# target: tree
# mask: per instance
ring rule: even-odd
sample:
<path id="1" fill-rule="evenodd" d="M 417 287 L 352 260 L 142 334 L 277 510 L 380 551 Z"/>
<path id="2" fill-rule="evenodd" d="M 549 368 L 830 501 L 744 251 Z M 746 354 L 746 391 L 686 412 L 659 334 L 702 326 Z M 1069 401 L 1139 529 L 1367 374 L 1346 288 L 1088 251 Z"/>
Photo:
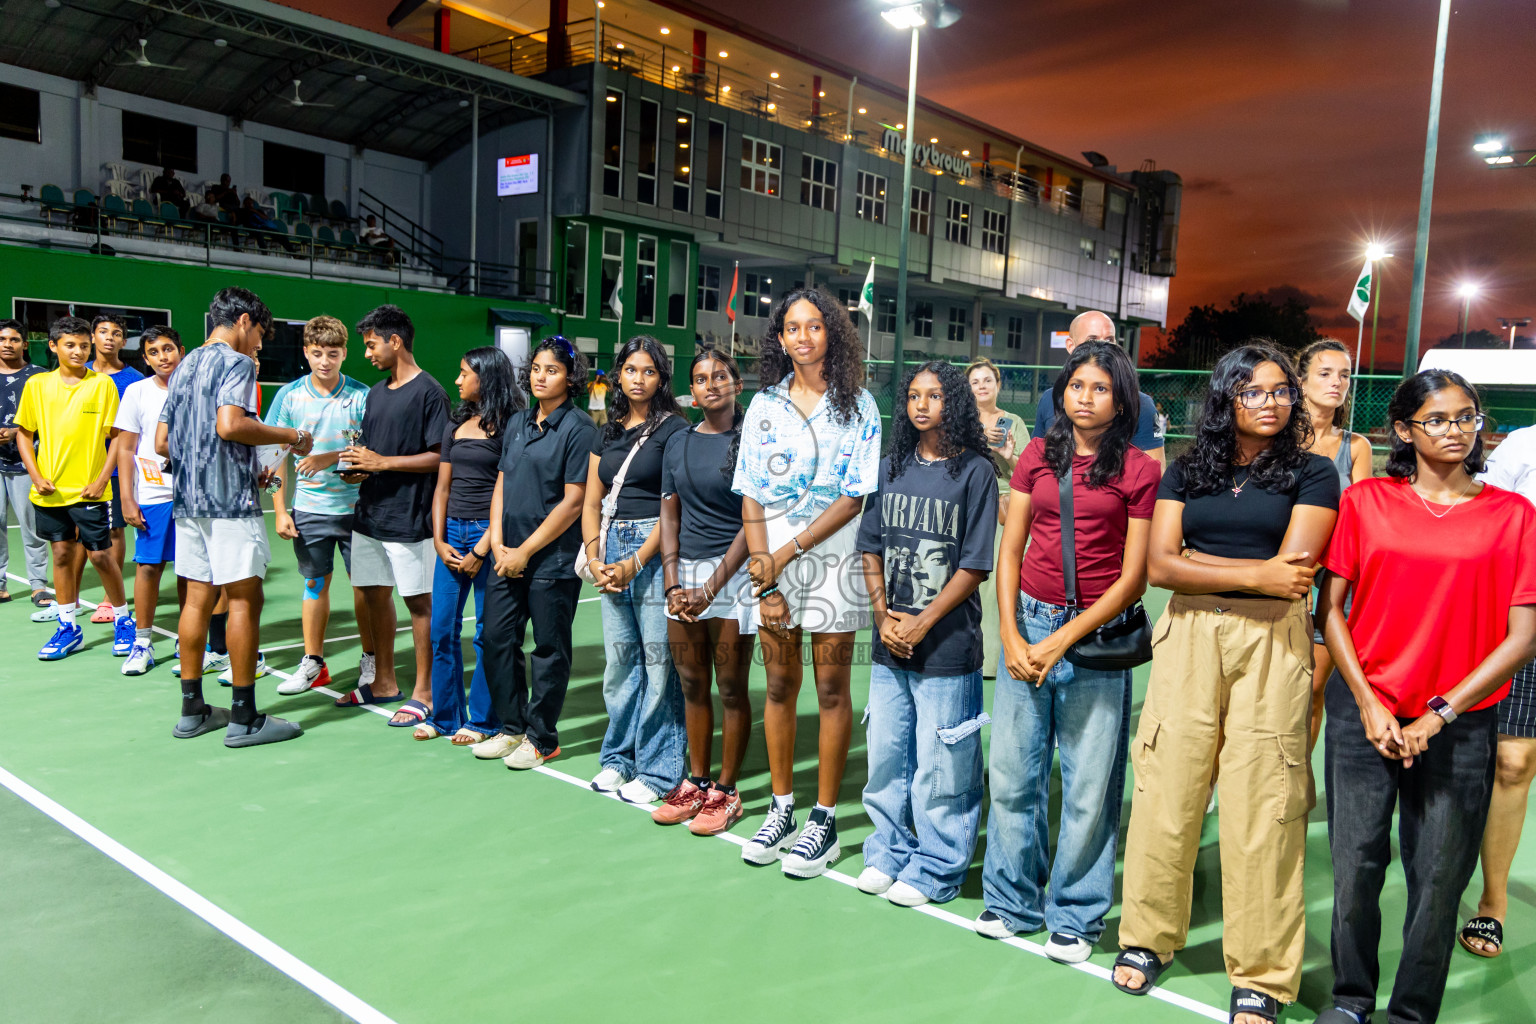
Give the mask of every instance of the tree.
<path id="1" fill-rule="evenodd" d="M 1465 345 L 1463 346 L 1461 332 L 1457 331 L 1440 339 L 1433 347 L 1442 348 L 1490 349 L 1509 347 L 1508 337 L 1482 328 L 1467 331 Z"/>
<path id="2" fill-rule="evenodd" d="M 1310 300 L 1296 289 L 1279 288 L 1263 294 L 1240 293 L 1224 307 L 1209 305 L 1193 307 L 1182 322 L 1168 332 L 1163 347 L 1149 358 L 1150 366 L 1167 369 L 1209 369 L 1227 351 L 1256 339 L 1264 339 L 1295 352 L 1322 337 L 1309 312 Z"/>

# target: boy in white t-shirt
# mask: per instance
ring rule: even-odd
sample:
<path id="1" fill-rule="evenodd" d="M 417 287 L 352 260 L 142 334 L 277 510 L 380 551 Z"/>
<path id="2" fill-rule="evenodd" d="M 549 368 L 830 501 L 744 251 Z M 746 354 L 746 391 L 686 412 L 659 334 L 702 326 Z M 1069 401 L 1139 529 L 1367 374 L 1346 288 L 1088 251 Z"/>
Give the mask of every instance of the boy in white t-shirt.
<path id="1" fill-rule="evenodd" d="M 179 334 L 169 327 L 151 326 L 141 336 L 141 352 L 154 375 L 127 386 L 113 423 L 121 435 L 118 476 L 124 520 L 136 529 L 134 599 L 137 626 L 135 640 L 121 671 L 125 675 L 142 675 L 154 666 L 153 626 L 161 579 L 166 563 L 174 560 L 175 532 L 173 524 L 171 477 L 165 461 L 154 449 L 160 414 L 166 400 L 168 379 L 185 354 Z M 185 597 L 185 581 L 178 580 L 178 597 Z"/>

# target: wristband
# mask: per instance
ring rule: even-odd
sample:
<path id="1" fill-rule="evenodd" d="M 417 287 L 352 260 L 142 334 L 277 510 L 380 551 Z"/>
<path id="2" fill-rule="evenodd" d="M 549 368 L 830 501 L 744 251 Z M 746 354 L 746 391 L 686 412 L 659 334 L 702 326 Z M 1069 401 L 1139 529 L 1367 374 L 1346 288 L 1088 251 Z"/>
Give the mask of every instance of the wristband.
<path id="1" fill-rule="evenodd" d="M 664 589 L 664 596 L 669 595 L 672 591 L 677 590 L 684 589 L 681 583 L 677 584 L 674 584 Z"/>

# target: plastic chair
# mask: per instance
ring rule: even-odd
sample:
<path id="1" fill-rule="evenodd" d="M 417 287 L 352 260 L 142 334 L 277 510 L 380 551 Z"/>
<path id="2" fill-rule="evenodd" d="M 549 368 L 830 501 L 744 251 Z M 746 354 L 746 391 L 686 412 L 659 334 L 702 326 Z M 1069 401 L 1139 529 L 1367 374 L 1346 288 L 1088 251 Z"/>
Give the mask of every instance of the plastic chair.
<path id="1" fill-rule="evenodd" d="M 292 234 L 306 250 L 311 248 L 314 240 L 314 235 L 311 227 L 307 222 L 301 221 L 293 225 Z"/>
<path id="2" fill-rule="evenodd" d="M 309 208 L 315 216 L 323 218 L 329 218 L 330 214 L 329 209 L 329 201 L 319 193 L 315 193 L 308 198 Z"/>
<path id="3" fill-rule="evenodd" d="M 348 223 L 351 219 L 348 213 L 346 205 L 341 200 L 331 200 L 330 205 L 330 214 L 333 220 L 343 223 Z"/>
<path id="4" fill-rule="evenodd" d="M 83 188 L 79 188 L 74 191 L 73 200 L 74 204 L 78 206 L 88 205 L 96 200 L 96 196 L 91 190 Z"/>
<path id="5" fill-rule="evenodd" d="M 308 202 L 305 196 L 299 193 L 295 193 L 290 197 L 291 203 L 290 209 L 299 217 L 302 218 L 308 214 Z"/>
<path id="6" fill-rule="evenodd" d="M 40 191 L 40 207 L 45 219 L 45 223 L 51 226 L 52 215 L 57 212 L 63 214 L 66 220 L 71 207 L 59 186 L 44 183 Z"/>
<path id="7" fill-rule="evenodd" d="M 174 204 L 167 202 L 162 202 L 159 207 L 159 216 L 163 224 L 158 226 L 157 230 L 173 239 L 176 235 L 176 229 L 183 225 L 179 210 Z"/>
<path id="8" fill-rule="evenodd" d="M 132 217 L 139 223 L 140 234 L 142 234 L 144 225 L 154 222 L 156 218 L 155 209 L 149 201 L 141 198 L 133 201 L 131 208 Z"/>
<path id="9" fill-rule="evenodd" d="M 101 205 L 105 222 L 109 228 L 115 227 L 118 221 L 126 217 L 128 207 L 122 197 L 116 194 L 107 194 L 102 199 Z"/>
<path id="10" fill-rule="evenodd" d="M 102 166 L 112 179 L 126 181 L 128 177 L 128 170 L 124 164 L 115 162 L 105 162 Z"/>

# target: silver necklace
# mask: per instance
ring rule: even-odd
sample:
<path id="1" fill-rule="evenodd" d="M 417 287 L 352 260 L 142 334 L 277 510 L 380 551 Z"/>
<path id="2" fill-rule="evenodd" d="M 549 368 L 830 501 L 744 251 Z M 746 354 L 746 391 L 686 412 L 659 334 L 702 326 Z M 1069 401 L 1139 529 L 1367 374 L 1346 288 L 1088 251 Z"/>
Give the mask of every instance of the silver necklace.
<path id="1" fill-rule="evenodd" d="M 1410 487 L 1420 499 L 1426 511 L 1437 519 L 1443 518 L 1456 508 L 1462 501 L 1475 482 L 1475 478 L 1469 478 L 1469 483 L 1454 502 L 1449 505 L 1444 512 L 1435 513 L 1424 498 L 1410 482 Z"/>

